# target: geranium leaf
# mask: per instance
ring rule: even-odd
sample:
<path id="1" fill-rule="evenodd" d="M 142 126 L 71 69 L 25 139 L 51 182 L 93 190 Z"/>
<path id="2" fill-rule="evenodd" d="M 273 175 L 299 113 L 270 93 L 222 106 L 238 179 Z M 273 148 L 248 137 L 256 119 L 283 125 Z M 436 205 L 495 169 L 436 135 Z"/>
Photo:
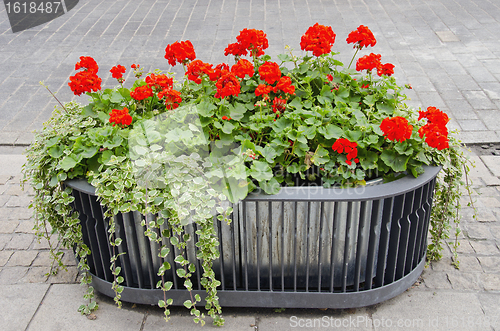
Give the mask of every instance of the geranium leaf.
<path id="1" fill-rule="evenodd" d="M 396 152 L 397 151 L 391 150 L 384 150 L 380 157 L 381 157 L 382 161 L 394 171 L 397 172 L 401 172 L 406 170 L 406 166 L 409 159 L 409 157 L 407 156 L 401 155 Z"/>
<path id="2" fill-rule="evenodd" d="M 254 161 L 251 167 L 250 172 L 250 176 L 251 176 L 260 182 L 269 180 L 274 177 L 271 169 L 269 165 L 265 162 L 259 161 Z"/>
<path id="3" fill-rule="evenodd" d="M 326 127 L 322 127 L 318 128 L 318 132 L 323 135 L 326 139 L 336 139 L 341 137 L 344 133 L 344 132 L 341 128 L 336 125 L 332 124 L 328 124 Z"/>

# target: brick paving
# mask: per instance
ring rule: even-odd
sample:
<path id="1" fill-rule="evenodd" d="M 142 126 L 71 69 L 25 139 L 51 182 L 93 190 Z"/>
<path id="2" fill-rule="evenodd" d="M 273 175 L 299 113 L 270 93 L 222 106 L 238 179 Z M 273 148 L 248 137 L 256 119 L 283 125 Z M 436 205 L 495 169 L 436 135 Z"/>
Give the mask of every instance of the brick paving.
<path id="1" fill-rule="evenodd" d="M 32 192 L 19 190 L 22 147 L 32 141 L 31 131 L 39 128 L 50 115 L 55 103 L 37 82 L 43 81 L 64 101 L 86 99 L 73 97 L 66 84 L 80 55 L 93 56 L 99 64 L 104 87 L 113 87 L 108 71 L 113 65 L 139 63 L 147 70 L 158 68 L 179 73 L 180 68 L 170 68 L 163 56 L 165 46 L 177 40 L 192 40 L 199 59 L 214 63 L 230 61 L 223 56 L 223 50 L 243 28 L 257 28 L 266 31 L 270 44 L 267 53 L 273 56 L 283 52 L 286 44 L 298 50 L 300 37 L 308 27 L 316 22 L 332 26 L 338 37 L 333 50 L 341 52 L 339 60 L 350 61 L 353 49 L 344 42 L 348 33 L 362 23 L 374 32 L 378 42 L 373 52 L 382 54 L 383 60 L 396 64 L 396 77 L 400 84 L 411 84 L 409 104 L 416 107 L 436 106 L 452 115 L 451 127 L 460 130 L 460 139 L 469 144 L 482 144 L 473 150 L 471 157 L 476 164 L 471 174 L 478 216 L 475 220 L 464 196 L 459 253 L 460 271 L 451 266 L 451 250 L 447 247 L 442 261 L 432 263 L 424 271 L 420 280 L 408 291 L 385 303 L 361 309 L 329 311 L 291 310 L 276 314 L 273 310 L 225 309 L 228 330 L 288 330 L 291 316 L 306 318 L 326 316 L 363 319 L 372 322 L 358 329 L 379 330 L 373 323 L 381 318 L 407 318 L 411 312 L 427 321 L 425 330 L 500 330 L 500 157 L 491 143 L 500 143 L 500 84 L 500 45 L 497 40 L 500 29 L 500 4 L 493 0 L 384 0 L 362 1 L 317 0 L 273 1 L 258 0 L 210 1 L 185 0 L 177 1 L 83 0 L 70 12 L 50 22 L 16 34 L 12 33 L 4 7 L 0 7 L 0 309 L 6 317 L 0 320 L 0 329 L 17 330 L 82 329 L 105 329 L 118 322 L 124 330 L 191 329 L 191 319 L 183 309 L 174 308 L 172 322 L 162 324 L 161 310 L 148 306 L 125 304 L 124 311 L 115 310 L 111 299 L 99 296 L 100 309 L 94 322 L 77 314 L 84 289 L 78 285 L 78 274 L 71 251 L 64 251 L 68 269 L 50 277 L 46 275 L 50 265 L 48 245 L 35 239 L 31 212 L 28 208 Z M 436 314 L 459 324 L 434 324 Z"/>

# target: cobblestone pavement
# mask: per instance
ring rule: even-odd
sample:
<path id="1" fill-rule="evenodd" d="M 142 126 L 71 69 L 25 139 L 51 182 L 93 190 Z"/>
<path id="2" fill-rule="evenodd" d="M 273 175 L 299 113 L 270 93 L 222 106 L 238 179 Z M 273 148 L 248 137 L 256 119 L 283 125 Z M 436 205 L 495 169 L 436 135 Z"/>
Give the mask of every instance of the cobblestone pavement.
<path id="1" fill-rule="evenodd" d="M 281 313 L 266 309 L 224 309 L 227 330 L 279 330 L 298 329 L 308 321 L 319 319 L 343 323 L 343 329 L 368 330 L 390 329 L 399 330 L 398 321 L 411 330 L 500 330 L 500 159 L 498 145 L 486 144 L 500 142 L 498 107 L 500 103 L 500 46 L 498 42 L 500 6 L 495 0 L 378 0 L 368 1 L 348 0 L 269 1 L 247 0 L 115 1 L 89 0 L 80 2 L 73 10 L 49 23 L 15 34 L 11 32 L 4 8 L 0 9 L 0 312 L 0 330 L 87 330 L 119 329 L 124 330 L 193 329 L 193 324 L 185 309 L 174 308 L 172 321 L 165 325 L 159 309 L 150 306 L 125 304 L 124 310 L 116 310 L 111 299 L 99 295 L 100 308 L 94 321 L 77 314 L 85 289 L 77 283 L 78 274 L 71 251 L 65 251 L 64 259 L 69 269 L 51 277 L 45 276 L 50 267 L 48 243 L 36 241 L 33 229 L 34 222 L 28 209 L 31 191 L 20 191 L 21 166 L 24 161 L 21 147 L 5 147 L 5 145 L 27 145 L 32 139 L 31 131 L 38 128 L 49 117 L 55 103 L 38 83 L 41 79 L 63 102 L 75 99 L 67 85 L 68 77 L 74 73 L 74 64 L 82 54 L 92 56 L 99 62 L 104 87 L 113 86 L 108 71 L 113 65 L 139 63 L 147 69 L 170 69 L 163 55 L 164 46 L 176 40 L 192 40 L 199 59 L 214 63 L 225 61 L 223 50 L 243 28 L 260 28 L 267 33 L 270 43 L 269 54 L 276 56 L 289 44 L 297 50 L 300 37 L 314 22 L 331 25 L 337 34 L 336 50 L 343 62 L 349 61 L 353 50 L 343 42 L 348 33 L 360 24 L 369 25 L 379 42 L 372 52 L 382 53 L 384 61 L 396 64 L 396 76 L 400 84 L 412 84 L 410 104 L 417 107 L 437 106 L 452 116 L 452 127 L 461 130 L 460 137 L 467 143 L 476 143 L 471 157 L 477 162 L 472 174 L 478 218 L 473 220 L 471 208 L 464 207 L 459 253 L 460 271 L 450 265 L 451 251 L 447 248 L 443 259 L 425 269 L 420 280 L 410 290 L 384 303 L 362 309 L 332 310 L 287 310 Z"/>
<path id="2" fill-rule="evenodd" d="M 379 41 L 372 52 L 383 54 L 383 61 L 396 64 L 396 76 L 401 84 L 411 84 L 414 89 L 407 94 L 411 97 L 410 104 L 419 107 L 435 106 L 448 112 L 453 118 L 451 126 L 462 131 L 461 138 L 467 143 L 500 142 L 500 128 L 498 112 L 500 101 L 500 46 L 498 42 L 500 11 L 500 3 L 495 0 L 313 0 L 277 1 L 255 0 L 181 0 L 177 1 L 157 0 L 118 0 L 114 1 L 88 0 L 79 2 L 75 8 L 53 21 L 15 34 L 11 30 L 5 8 L 0 8 L 0 144 L 28 144 L 32 138 L 31 131 L 39 128 L 50 115 L 55 102 L 38 82 L 42 81 L 64 101 L 75 99 L 67 85 L 68 77 L 74 74 L 74 65 L 82 55 L 94 56 L 101 68 L 99 74 L 103 79 L 103 86 L 112 87 L 115 80 L 109 80 L 109 69 L 118 63 L 129 67 L 133 63 L 140 63 L 146 70 L 157 68 L 169 71 L 169 66 L 164 57 L 165 46 L 177 40 L 192 40 L 198 57 L 206 62 L 217 63 L 231 60 L 223 56 L 223 50 L 243 28 L 261 28 L 267 33 L 270 45 L 267 53 L 273 56 L 283 52 L 285 44 L 299 50 L 300 36 L 315 22 L 332 26 L 338 38 L 333 51 L 340 51 L 339 59 L 348 62 L 354 51 L 345 42 L 348 33 L 361 24 L 369 26 Z"/>

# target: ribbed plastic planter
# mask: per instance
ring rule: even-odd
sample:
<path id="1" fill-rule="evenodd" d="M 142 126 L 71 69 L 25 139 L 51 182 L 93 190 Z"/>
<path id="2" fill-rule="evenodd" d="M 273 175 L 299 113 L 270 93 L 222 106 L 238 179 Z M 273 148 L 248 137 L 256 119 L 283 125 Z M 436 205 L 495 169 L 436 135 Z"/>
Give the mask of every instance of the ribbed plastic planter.
<path id="1" fill-rule="evenodd" d="M 218 293 L 221 306 L 304 308 L 349 308 L 366 306 L 381 302 L 402 293 L 417 280 L 424 267 L 427 244 L 427 233 L 434 189 L 439 167 L 425 167 L 425 173 L 417 178 L 409 176 L 389 183 L 350 189 L 327 189 L 320 187 L 285 187 L 276 195 L 252 194 L 234 207 L 231 225 L 217 222 L 220 257 L 214 264 L 214 269 L 221 284 Z M 158 281 L 157 270 L 162 262 L 158 255 L 158 245 L 144 236 L 145 228 L 140 225 L 143 216 L 134 212 L 116 215 L 117 236 L 123 239 L 118 252 L 126 252 L 119 259 L 125 288 L 122 294 L 122 301 L 155 305 L 164 293 L 154 287 Z M 89 261 L 94 287 L 105 295 L 114 296 L 111 286 L 112 276 L 110 269 L 111 246 L 108 241 L 108 223 L 103 216 L 103 210 L 95 195 L 94 188 L 84 181 L 73 180 L 65 183 L 73 189 L 75 210 L 79 211 L 84 241 L 92 251 Z M 190 296 L 173 269 L 167 272 L 167 278 L 174 284 L 168 295 L 179 306 Z M 200 263 L 192 279 L 196 293 L 203 297 L 205 293 L 200 281 Z M 188 259 L 195 261 L 196 251 L 193 239 L 186 250 Z M 196 240 L 195 225 L 189 225 L 186 230 Z M 171 257 L 166 259 L 175 267 Z"/>

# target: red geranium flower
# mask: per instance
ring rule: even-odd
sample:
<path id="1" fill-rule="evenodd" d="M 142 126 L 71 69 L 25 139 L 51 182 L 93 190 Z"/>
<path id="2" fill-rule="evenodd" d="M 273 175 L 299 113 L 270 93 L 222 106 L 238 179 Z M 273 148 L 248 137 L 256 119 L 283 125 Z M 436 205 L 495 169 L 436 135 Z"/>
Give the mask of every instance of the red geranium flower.
<path id="1" fill-rule="evenodd" d="M 386 118 L 381 122 L 380 128 L 384 133 L 385 138 L 390 140 L 402 142 L 411 137 L 412 129 L 413 131 L 413 126 L 408 124 L 408 120 L 406 118 L 397 116 L 399 117 Z"/>
<path id="2" fill-rule="evenodd" d="M 353 161 L 358 164 L 359 160 L 357 157 L 357 143 L 355 142 L 351 142 L 347 139 L 343 138 L 338 138 L 332 146 L 333 150 L 340 154 L 345 152 L 347 157 L 346 164 L 351 165 Z"/>
<path id="3" fill-rule="evenodd" d="M 272 109 L 275 114 L 276 112 L 279 118 L 279 114 L 285 111 L 286 107 L 286 100 L 278 97 L 276 97 L 273 101 Z"/>
<path id="4" fill-rule="evenodd" d="M 379 67 L 381 64 L 380 59 L 381 61 L 381 55 L 372 53 L 368 55 L 362 57 L 357 60 L 356 66 L 356 70 L 359 71 L 365 70 L 370 71 L 374 69 Z"/>
<path id="5" fill-rule="evenodd" d="M 281 75 L 281 71 L 278 64 L 274 62 L 271 62 L 267 61 L 261 65 L 258 70 L 261 79 L 266 81 L 268 84 L 272 84 L 280 79 Z"/>
<path id="6" fill-rule="evenodd" d="M 255 91 L 255 95 L 258 96 L 264 95 L 266 97 L 273 89 L 273 87 L 269 85 L 261 84 L 259 84 Z"/>
<path id="7" fill-rule="evenodd" d="M 242 79 L 243 79 L 247 76 L 252 77 L 254 73 L 254 67 L 252 63 L 245 59 L 240 59 L 236 64 L 232 66 L 231 71 L 232 72 L 238 77 Z"/>
<path id="8" fill-rule="evenodd" d="M 317 57 L 321 55 L 330 53 L 332 45 L 334 44 L 336 35 L 335 34 L 330 26 L 324 26 L 317 23 L 311 27 L 309 27 L 305 34 L 301 38 L 300 46 L 302 50 L 309 51 L 313 51 L 313 55 Z"/>
<path id="9" fill-rule="evenodd" d="M 153 93 L 151 88 L 147 85 L 143 85 L 136 88 L 130 93 L 130 96 L 136 100 L 139 101 L 143 100 L 151 96 L 152 96 Z"/>
<path id="10" fill-rule="evenodd" d="M 230 68 L 228 64 L 222 63 L 216 66 L 214 70 L 214 73 L 209 77 L 211 81 L 216 81 L 221 77 L 222 73 L 229 71 L 230 71 Z"/>
<path id="11" fill-rule="evenodd" d="M 158 74 L 151 73 L 150 75 L 146 77 L 145 81 L 149 87 L 153 88 L 153 87 L 158 90 L 161 90 L 171 88 L 173 85 L 173 79 L 164 74 L 156 75 Z"/>
<path id="12" fill-rule="evenodd" d="M 129 114 L 128 112 L 128 108 L 124 108 L 120 110 L 118 109 L 113 109 L 111 113 L 108 114 L 110 115 L 109 122 L 114 124 L 112 125 L 114 126 L 117 124 L 122 127 L 130 125 L 132 122 L 132 118 Z"/>
<path id="13" fill-rule="evenodd" d="M 167 59 L 170 65 L 174 66 L 178 63 L 181 64 L 185 64 L 190 61 L 195 60 L 196 56 L 192 43 L 188 40 L 179 42 L 177 41 L 172 44 L 168 45 L 165 50 L 165 59 Z"/>
<path id="14" fill-rule="evenodd" d="M 252 29 L 243 29 L 237 37 L 237 42 L 235 43 L 229 44 L 225 51 L 225 57 L 229 54 L 236 56 L 240 56 L 247 55 L 250 50 L 251 56 L 258 57 L 265 54 L 263 50 L 268 48 L 268 42 L 266 34 L 262 30 Z"/>
<path id="15" fill-rule="evenodd" d="M 394 74 L 394 65 L 389 63 L 386 63 L 377 67 L 377 72 L 378 76 L 387 75 L 385 76 L 390 76 Z"/>
<path id="16" fill-rule="evenodd" d="M 160 100 L 164 97 L 165 97 L 165 101 L 166 109 L 171 110 L 169 109 L 174 109 L 178 108 L 179 104 L 182 100 L 180 92 L 171 88 L 167 88 L 159 93 L 158 92 L 158 97 Z"/>
<path id="17" fill-rule="evenodd" d="M 207 76 L 212 77 L 215 73 L 213 68 L 211 64 L 205 63 L 203 61 L 199 60 L 193 60 L 187 67 L 187 69 L 185 75 L 187 75 L 189 80 L 193 81 L 198 84 L 201 84 L 202 81 L 201 76 L 204 74 L 209 75 Z"/>
<path id="18" fill-rule="evenodd" d="M 220 78 L 216 82 L 217 91 L 215 95 L 216 98 L 222 98 L 233 95 L 238 97 L 240 90 L 240 82 L 234 74 L 229 71 L 223 71 Z"/>
<path id="19" fill-rule="evenodd" d="M 295 86 L 292 85 L 291 78 L 287 76 L 282 76 L 278 81 L 278 82 L 274 88 L 274 93 L 279 93 L 277 92 L 281 91 L 285 93 L 294 94 L 295 92 Z"/>
<path id="20" fill-rule="evenodd" d="M 77 72 L 74 76 L 70 76 L 70 81 L 68 84 L 70 88 L 74 94 L 79 96 L 83 93 L 91 92 L 93 91 L 95 92 L 101 89 L 101 84 L 102 80 L 93 72 L 87 71 Z"/>
<path id="21" fill-rule="evenodd" d="M 75 64 L 75 70 L 78 70 L 82 68 L 87 69 L 84 71 L 87 71 L 95 74 L 97 73 L 99 68 L 96 62 L 92 57 L 82 56 L 81 55 L 80 60 L 80 61 Z"/>
<path id="22" fill-rule="evenodd" d="M 446 114 L 435 107 L 428 107 L 426 112 L 419 111 L 419 120 L 423 118 L 428 119 L 427 124 L 420 128 L 418 132 L 420 137 L 423 138 L 425 135 L 425 142 L 431 147 L 441 150 L 449 147 L 448 131 L 446 125 L 450 119 Z"/>
<path id="23" fill-rule="evenodd" d="M 121 65 L 118 65 L 111 68 L 110 71 L 112 73 L 112 77 L 116 79 L 121 83 L 123 82 L 123 73 L 127 72 L 125 67 Z"/>
<path id="24" fill-rule="evenodd" d="M 346 38 L 347 43 L 355 43 L 354 48 L 362 49 L 364 47 L 372 46 L 372 47 L 376 45 L 376 40 L 373 34 L 368 27 L 364 26 L 365 25 L 361 25 L 357 28 L 358 29 L 353 31 L 349 34 L 347 40 Z"/>
<path id="25" fill-rule="evenodd" d="M 231 120 L 231 118 L 226 116 L 224 116 L 223 115 L 222 120 Z"/>

